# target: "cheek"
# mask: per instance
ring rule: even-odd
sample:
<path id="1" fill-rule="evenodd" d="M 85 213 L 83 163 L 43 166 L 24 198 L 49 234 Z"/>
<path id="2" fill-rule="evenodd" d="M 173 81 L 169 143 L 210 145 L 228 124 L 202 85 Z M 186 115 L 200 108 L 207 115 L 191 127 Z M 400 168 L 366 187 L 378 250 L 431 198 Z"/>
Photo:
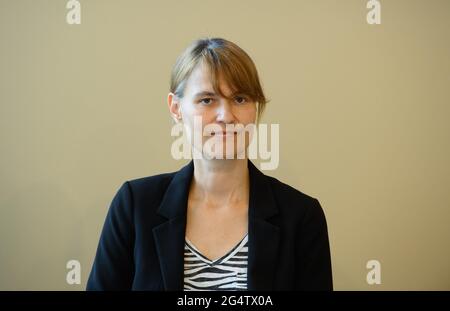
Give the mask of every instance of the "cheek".
<path id="1" fill-rule="evenodd" d="M 200 132 L 202 135 L 204 127 L 208 124 L 213 123 L 214 123 L 214 117 L 211 117 L 211 113 L 208 113 L 204 111 L 201 111 L 194 109 L 188 112 L 186 111 L 183 116 L 183 123 L 186 129 L 192 134 L 195 132 Z"/>
<path id="2" fill-rule="evenodd" d="M 256 115 L 257 111 L 256 109 L 256 105 L 249 105 L 247 109 L 244 111 L 243 111 L 240 119 L 241 121 L 241 123 L 246 124 L 255 123 L 256 121 Z"/>
<path id="3" fill-rule="evenodd" d="M 187 101 L 182 104 L 184 107 L 183 111 L 190 119 L 194 119 L 194 117 L 198 117 L 199 116 L 205 119 L 211 118 L 212 114 L 213 116 L 213 111 L 210 110 L 212 109 L 207 109 L 207 108 L 198 103 L 193 102 L 189 101 Z"/>
<path id="4" fill-rule="evenodd" d="M 197 108 L 196 107 L 194 103 L 193 103 L 189 100 L 185 100 L 181 102 L 181 109 L 183 121 L 184 125 L 189 128 L 193 128 L 194 124 L 194 118 L 200 115 Z"/>

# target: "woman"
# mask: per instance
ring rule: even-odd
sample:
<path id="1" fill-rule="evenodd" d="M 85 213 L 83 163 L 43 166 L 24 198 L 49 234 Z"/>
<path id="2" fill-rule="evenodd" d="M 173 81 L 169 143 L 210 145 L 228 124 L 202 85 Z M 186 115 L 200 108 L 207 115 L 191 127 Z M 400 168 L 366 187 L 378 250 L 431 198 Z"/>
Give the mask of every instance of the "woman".
<path id="1" fill-rule="evenodd" d="M 168 103 L 170 114 L 176 122 L 182 122 L 196 155 L 190 163 L 178 171 L 124 182 L 112 202 L 101 235 L 96 256 L 87 286 L 88 290 L 322 290 L 332 290 L 332 278 L 330 252 L 325 216 L 318 200 L 260 172 L 248 158 L 247 148 L 251 140 L 251 132 L 241 129 L 256 123 L 264 109 L 266 102 L 253 61 L 239 46 L 222 38 L 196 40 L 179 57 L 173 69 Z M 195 143 L 193 138 L 201 130 L 201 143 Z M 201 120 L 201 127 L 195 125 L 196 120 Z M 204 148 L 213 144 L 216 148 Z"/>

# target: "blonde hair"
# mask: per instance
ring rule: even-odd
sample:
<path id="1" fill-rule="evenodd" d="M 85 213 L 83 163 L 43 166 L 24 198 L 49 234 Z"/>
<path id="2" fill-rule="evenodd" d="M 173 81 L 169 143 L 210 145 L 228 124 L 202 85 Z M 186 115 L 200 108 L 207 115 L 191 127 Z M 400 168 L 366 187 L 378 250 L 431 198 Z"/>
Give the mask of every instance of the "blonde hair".
<path id="1" fill-rule="evenodd" d="M 210 70 L 212 84 L 214 91 L 224 97 L 226 97 L 219 88 L 219 77 L 223 78 L 231 89 L 233 94 L 239 93 L 247 96 L 257 103 L 257 113 L 258 121 L 268 101 L 265 96 L 262 89 L 255 64 L 247 53 L 234 43 L 222 38 L 203 38 L 195 41 L 184 50 L 177 60 L 172 70 L 170 84 L 170 92 L 181 98 L 184 96 L 185 85 L 190 75 L 196 66 L 201 62 L 207 64 Z"/>

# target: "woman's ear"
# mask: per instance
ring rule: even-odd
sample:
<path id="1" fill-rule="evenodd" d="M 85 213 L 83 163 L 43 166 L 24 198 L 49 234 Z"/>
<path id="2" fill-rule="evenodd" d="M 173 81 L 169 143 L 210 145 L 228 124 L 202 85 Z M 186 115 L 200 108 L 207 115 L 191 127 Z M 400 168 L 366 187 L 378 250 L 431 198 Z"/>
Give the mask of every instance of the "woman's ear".
<path id="1" fill-rule="evenodd" d="M 181 107 L 179 98 L 174 93 L 170 92 L 168 95 L 167 102 L 168 100 L 169 111 L 174 121 L 178 123 L 181 119 Z"/>

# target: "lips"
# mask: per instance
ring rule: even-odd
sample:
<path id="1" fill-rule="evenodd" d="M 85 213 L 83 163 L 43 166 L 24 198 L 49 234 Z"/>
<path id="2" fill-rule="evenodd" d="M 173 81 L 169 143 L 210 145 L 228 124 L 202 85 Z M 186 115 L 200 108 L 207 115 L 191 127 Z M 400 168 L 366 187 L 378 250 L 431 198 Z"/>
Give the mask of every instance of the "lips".
<path id="1" fill-rule="evenodd" d="M 212 132 L 211 135 L 214 136 L 232 136 L 237 134 L 237 132 Z"/>

